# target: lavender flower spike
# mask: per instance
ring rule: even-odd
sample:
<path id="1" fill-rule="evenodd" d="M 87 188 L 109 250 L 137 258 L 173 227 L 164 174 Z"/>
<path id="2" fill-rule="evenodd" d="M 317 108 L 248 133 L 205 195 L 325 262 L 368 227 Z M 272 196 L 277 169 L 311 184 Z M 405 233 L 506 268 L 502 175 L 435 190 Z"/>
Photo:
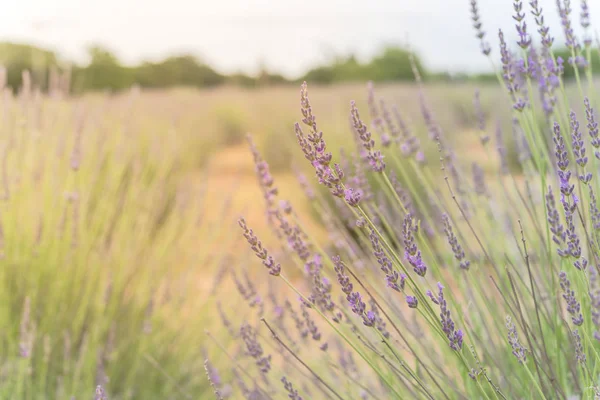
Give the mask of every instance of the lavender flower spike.
<path id="1" fill-rule="evenodd" d="M 334 256 L 332 259 L 337 276 L 338 281 L 342 287 L 342 291 L 344 292 L 353 312 L 354 313 L 362 318 L 365 326 L 371 327 L 375 326 L 376 316 L 373 311 L 366 312 L 366 305 L 362 300 L 362 298 L 359 292 L 353 292 L 353 286 L 349 278 L 345 273 L 345 265 L 339 256 Z"/>
<path id="2" fill-rule="evenodd" d="M 302 400 L 302 397 L 299 395 L 298 390 L 294 389 L 292 383 L 288 381 L 286 377 L 282 377 L 281 381 L 284 385 L 285 389 L 288 393 L 288 395 L 289 399 L 294 400 Z"/>
<path id="3" fill-rule="evenodd" d="M 584 352 L 583 346 L 581 340 L 578 329 L 576 329 L 572 331 L 572 332 L 575 348 L 576 358 L 579 363 L 584 364 L 586 363 L 586 355 Z"/>
<path id="4" fill-rule="evenodd" d="M 510 316 L 506 316 L 506 326 L 508 330 L 508 341 L 512 348 L 512 354 L 517 358 L 518 362 L 522 364 L 526 362 L 527 348 L 523 347 L 519 340 L 517 331 L 515 325 L 512 321 Z"/>
<path id="5" fill-rule="evenodd" d="M 380 242 L 376 232 L 371 228 L 369 236 L 375 257 L 380 265 L 381 269 L 386 275 L 387 286 L 399 292 L 400 292 L 404 289 L 406 276 L 404 274 L 400 274 L 395 270 L 393 269 L 392 262 L 385 252 Z"/>
<path id="6" fill-rule="evenodd" d="M 572 321 L 575 325 L 579 326 L 583 324 L 583 317 L 581 313 L 581 308 L 580 304 L 577 300 L 574 292 L 571 288 L 571 284 L 567 277 L 566 273 L 562 270 L 559 274 L 560 282 L 560 286 L 563 292 L 563 298 L 567 304 L 567 310 L 572 317 Z"/>
<path id="7" fill-rule="evenodd" d="M 589 183 L 592 177 L 592 173 L 586 173 L 585 168 L 588 161 L 588 157 L 586 156 L 585 145 L 582 136 L 582 134 L 579 129 L 580 126 L 575 113 L 572 110 L 570 113 L 570 124 L 572 140 L 573 151 L 577 165 L 582 169 L 582 173 L 578 176 L 581 182 L 585 184 Z"/>
<path id="8" fill-rule="evenodd" d="M 240 331 L 240 335 L 246 346 L 247 351 L 249 356 L 255 359 L 256 364 L 260 369 L 262 373 L 268 373 L 271 368 L 271 355 L 265 356 L 262 347 L 258 341 L 257 342 L 256 334 L 250 325 L 246 324 L 241 325 Z"/>
<path id="9" fill-rule="evenodd" d="M 542 14 L 542 9 L 539 5 L 538 0 L 530 0 L 531 12 L 535 19 L 536 24 L 538 27 L 538 32 L 542 39 L 541 41 L 543 46 L 546 48 L 550 48 L 552 46 L 554 39 L 549 34 L 549 27 L 545 23 L 544 18 Z"/>
<path id="10" fill-rule="evenodd" d="M 556 207 L 556 201 L 551 188 L 549 185 L 548 190 L 546 195 L 547 219 L 552 235 L 552 239 L 558 246 L 562 246 L 566 239 L 566 234 L 564 230 L 564 227 L 560 220 L 560 215 Z"/>
<path id="11" fill-rule="evenodd" d="M 527 32 L 527 26 L 525 20 L 525 14 L 522 10 L 522 0 L 514 0 L 513 7 L 516 14 L 512 17 L 517 23 L 516 28 L 519 35 L 519 40 L 517 43 L 522 49 L 526 50 L 531 44 L 531 39 Z"/>
<path id="12" fill-rule="evenodd" d="M 600 143 L 598 123 L 596 120 L 594 110 L 591 106 L 588 98 L 586 97 L 584 100 L 587 124 L 588 131 L 591 138 L 591 143 L 595 150 L 595 154 L 596 158 L 600 159 Z"/>
<path id="13" fill-rule="evenodd" d="M 454 350 L 459 351 L 462 347 L 464 334 L 463 334 L 462 330 L 455 330 L 455 325 L 451 317 L 450 312 L 447 307 L 447 303 L 444 297 L 443 292 L 444 286 L 438 282 L 438 287 L 439 291 L 437 296 L 434 296 L 432 292 L 429 289 L 426 294 L 430 297 L 433 302 L 440 307 L 440 316 L 442 327 L 442 329 L 449 341 L 449 346 Z"/>
<path id="14" fill-rule="evenodd" d="M 450 222 L 448 215 L 444 213 L 442 217 L 444 227 L 444 231 L 446 235 L 453 252 L 456 259 L 459 263 L 460 268 L 464 270 L 468 270 L 470 266 L 470 261 L 466 257 L 464 251 L 459 243 L 457 238 L 454 233 L 452 228 Z"/>
<path id="15" fill-rule="evenodd" d="M 274 276 L 280 276 L 281 268 L 280 264 L 276 264 L 272 256 L 269 255 L 267 251 L 262 245 L 261 241 L 254 235 L 253 230 L 248 228 L 244 219 L 242 217 L 238 222 L 240 226 L 244 232 L 243 234 L 246 239 L 255 253 L 257 257 L 261 259 L 264 266 L 269 269 L 269 273 Z"/>
<path id="16" fill-rule="evenodd" d="M 491 53 L 491 49 L 489 44 L 485 39 L 485 33 L 482 28 L 482 24 L 480 20 L 479 10 L 478 9 L 477 0 L 470 0 L 471 9 L 470 7 L 471 14 L 471 18 L 473 23 L 473 27 L 476 32 L 476 36 L 480 41 L 481 50 L 483 54 L 487 56 Z"/>
<path id="17" fill-rule="evenodd" d="M 571 11 L 570 0 L 564 0 L 563 5 L 564 6 L 560 6 L 560 2 L 556 2 L 558 3 L 559 12 L 563 29 L 566 39 L 566 45 L 570 50 L 574 50 L 579 49 L 579 45 L 572 26 L 570 16 Z"/>
<path id="18" fill-rule="evenodd" d="M 411 295 L 407 295 L 406 297 L 406 301 L 410 309 L 411 308 L 417 308 L 418 304 L 418 302 L 417 298 Z"/>
<path id="19" fill-rule="evenodd" d="M 425 276 L 427 269 L 427 267 L 422 259 L 421 253 L 417 246 L 414 235 L 417 226 L 413 226 L 413 217 L 409 212 L 405 217 L 403 227 L 403 238 L 405 249 L 405 257 L 412 266 L 415 273 L 420 276 Z"/>
<path id="20" fill-rule="evenodd" d="M 385 168 L 385 163 L 383 160 L 384 156 L 378 151 L 374 150 L 375 144 L 371 134 L 368 130 L 367 126 L 361 120 L 358 110 L 354 101 L 351 101 L 351 112 L 352 122 L 362 142 L 363 146 L 367 152 L 367 159 L 370 165 L 375 172 L 382 172 Z"/>
<path id="21" fill-rule="evenodd" d="M 554 134 L 553 140 L 555 145 L 555 155 L 557 159 L 558 174 L 560 185 L 560 190 L 563 195 L 567 197 L 571 195 L 575 187 L 569 183 L 571 173 L 568 169 L 569 161 L 567 150 L 561 132 L 560 125 L 555 121 L 553 130 Z"/>

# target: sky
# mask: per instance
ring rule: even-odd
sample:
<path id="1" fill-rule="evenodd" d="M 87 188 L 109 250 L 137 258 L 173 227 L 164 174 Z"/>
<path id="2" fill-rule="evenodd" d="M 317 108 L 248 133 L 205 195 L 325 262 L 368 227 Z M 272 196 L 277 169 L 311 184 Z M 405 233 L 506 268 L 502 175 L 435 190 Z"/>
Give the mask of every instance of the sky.
<path id="1" fill-rule="evenodd" d="M 484 71 L 490 68 L 488 60 L 480 54 L 470 21 L 470 0 L 145 0 L 20 0 L 4 2 L 0 16 L 0 41 L 10 40 L 44 46 L 54 50 L 64 57 L 79 62 L 86 62 L 86 45 L 100 44 L 110 49 L 127 65 L 146 60 L 158 60 L 168 55 L 191 53 L 223 73 L 239 72 L 255 73 L 261 65 L 290 77 L 299 76 L 308 69 L 339 55 L 355 54 L 360 59 L 366 60 L 388 45 L 410 44 L 430 68 L 439 71 Z M 514 22 L 511 18 L 512 4 L 511 0 L 479 0 L 480 13 L 491 44 L 497 55 L 497 30 L 503 27 L 509 39 L 515 39 Z M 564 43 L 554 0 L 539 0 L 558 44 Z M 592 26 L 600 27 L 600 0 L 589 0 L 592 16 Z M 579 24 L 579 0 L 572 0 L 574 23 Z M 530 29 L 535 29 L 529 13 Z M 529 10 L 526 0 L 523 8 Z"/>

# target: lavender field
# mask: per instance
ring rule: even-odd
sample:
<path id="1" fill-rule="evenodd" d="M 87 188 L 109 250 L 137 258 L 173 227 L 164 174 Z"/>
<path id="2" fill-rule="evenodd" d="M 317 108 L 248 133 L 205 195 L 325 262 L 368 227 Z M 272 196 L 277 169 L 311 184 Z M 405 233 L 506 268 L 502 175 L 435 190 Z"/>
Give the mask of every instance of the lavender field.
<path id="1" fill-rule="evenodd" d="M 542 16 L 555 10 L 534 0 L 511 4 L 517 35 L 486 31 L 475 0 L 469 1 L 473 39 L 497 75 L 496 82 L 429 81 L 411 54 L 413 83 L 375 82 L 238 87 L 150 89 L 137 86 L 115 93 L 74 93 L 70 73 L 53 71 L 46 88 L 25 70 L 16 93 L 10 88 L 10 71 L 0 67 L 0 302 L 0 399 L 505 399 L 600 399 L 600 250 L 598 84 L 594 77 L 600 42 L 594 39 L 588 2 L 558 1 L 561 31 L 552 32 Z M 565 46 L 570 56 L 563 58 L 554 51 Z"/>

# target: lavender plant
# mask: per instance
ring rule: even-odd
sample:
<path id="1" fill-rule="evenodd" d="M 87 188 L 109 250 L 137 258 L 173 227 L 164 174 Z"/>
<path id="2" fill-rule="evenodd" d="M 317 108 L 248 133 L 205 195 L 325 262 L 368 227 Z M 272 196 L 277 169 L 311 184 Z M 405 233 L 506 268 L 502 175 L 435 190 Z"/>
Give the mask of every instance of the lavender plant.
<path id="1" fill-rule="evenodd" d="M 547 11 L 536 1 L 513 1 L 518 41 L 510 44 L 500 30 L 496 47 L 489 44 L 476 0 L 470 1 L 470 9 L 477 41 L 493 67 L 499 53 L 498 82 L 507 97 L 504 106 L 521 152 L 519 168 L 507 168 L 504 130 L 499 127 L 490 135 L 479 92 L 475 93 L 475 130 L 483 153 L 495 146 L 500 157 L 492 173 L 478 164 L 462 162 L 460 152 L 429 106 L 418 68 L 414 68 L 426 137 L 419 141 L 400 118 L 401 110 L 393 107 L 396 119 L 391 118 L 387 99 L 379 99 L 371 83 L 368 92 L 370 125 L 353 100 L 348 107 L 356 153 L 350 157 L 333 155 L 311 104 L 306 82 L 299 93 L 302 124 L 294 125 L 298 144 L 315 179 L 312 185 L 304 175 L 300 182 L 331 236 L 329 243 L 314 239 L 294 213 L 271 210 L 281 224 L 271 226 L 283 240 L 277 261 L 261 245 L 259 237 L 240 219 L 243 234 L 268 270 L 262 274 L 291 296 L 286 300 L 273 300 L 276 310 L 301 308 L 305 316 L 266 313 L 252 328 L 266 347 L 237 360 L 235 369 L 245 364 L 245 376 L 238 380 L 238 392 L 247 398 L 263 398 L 462 399 L 600 399 L 600 344 L 598 340 L 598 276 L 600 265 L 597 194 L 600 189 L 597 117 L 598 98 L 592 77 L 591 52 L 598 52 L 589 37 L 590 2 L 583 1 L 579 16 L 586 35 L 580 40 L 574 31 L 574 12 L 570 0 L 556 1 L 570 60 L 554 57 L 553 46 L 560 32 L 551 32 L 545 21 Z M 332 345 L 319 349 L 303 326 L 307 315 L 319 325 L 319 337 Z M 259 176 L 268 210 L 275 204 L 272 177 Z M 575 100 L 566 95 L 571 83 L 563 79 L 565 61 L 575 67 Z M 437 150 L 437 159 L 425 156 L 424 147 Z M 266 168 L 253 147 L 258 172 Z M 268 370 L 259 360 L 270 360 Z M 358 160 L 353 170 L 349 160 Z M 289 211 L 292 203 L 283 199 Z"/>

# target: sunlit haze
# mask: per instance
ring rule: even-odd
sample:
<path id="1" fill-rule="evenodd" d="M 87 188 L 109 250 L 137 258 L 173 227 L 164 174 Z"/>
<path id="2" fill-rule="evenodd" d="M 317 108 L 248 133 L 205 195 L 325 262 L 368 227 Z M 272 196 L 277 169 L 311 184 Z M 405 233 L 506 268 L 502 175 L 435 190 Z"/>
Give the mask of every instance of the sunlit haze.
<path id="1" fill-rule="evenodd" d="M 339 0 L 289 0 L 278 2 L 267 0 L 169 0 L 111 0 L 95 1 L 73 0 L 20 0 L 5 2 L 0 13 L 0 40 L 23 42 L 49 47 L 65 57 L 80 62 L 85 61 L 85 47 L 95 42 L 114 51 L 123 62 L 130 64 L 145 60 L 155 60 L 174 53 L 192 53 L 216 68 L 227 73 L 238 71 L 255 72 L 261 64 L 290 77 L 297 76 L 316 64 L 330 60 L 332 56 L 353 53 L 360 58 L 369 57 L 387 44 L 404 44 L 408 35 L 412 45 L 432 69 L 454 71 L 464 70 L 477 71 L 489 69 L 488 61 L 481 55 L 471 27 L 468 0 L 383 0 L 371 2 L 351 2 Z M 506 1 L 480 0 L 480 9 L 490 43 L 496 48 L 498 27 L 508 28 L 507 37 L 514 38 L 511 16 L 512 9 Z M 540 1 L 546 12 L 546 18 L 559 45 L 564 42 L 557 16 L 555 1 Z M 591 2 L 592 27 L 600 22 L 600 8 Z M 577 23 L 579 2 L 573 2 L 573 16 Z"/>

